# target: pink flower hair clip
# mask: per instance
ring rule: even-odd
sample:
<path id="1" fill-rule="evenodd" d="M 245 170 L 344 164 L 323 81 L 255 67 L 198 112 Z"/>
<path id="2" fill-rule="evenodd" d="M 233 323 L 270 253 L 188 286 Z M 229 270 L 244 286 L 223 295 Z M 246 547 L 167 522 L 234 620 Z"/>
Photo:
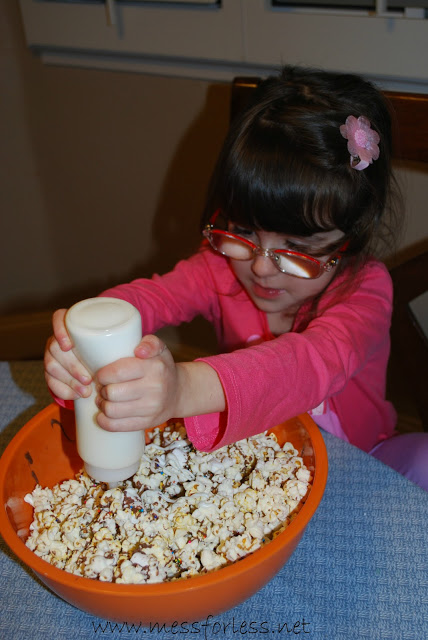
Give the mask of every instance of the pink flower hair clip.
<path id="1" fill-rule="evenodd" d="M 378 145 L 380 138 L 377 132 L 372 129 L 370 121 L 362 115 L 358 119 L 351 115 L 347 117 L 345 124 L 340 126 L 340 132 L 343 137 L 348 140 L 347 148 L 350 154 L 350 163 L 353 168 L 357 170 L 362 170 L 368 167 L 373 161 L 378 159 L 380 151 Z"/>

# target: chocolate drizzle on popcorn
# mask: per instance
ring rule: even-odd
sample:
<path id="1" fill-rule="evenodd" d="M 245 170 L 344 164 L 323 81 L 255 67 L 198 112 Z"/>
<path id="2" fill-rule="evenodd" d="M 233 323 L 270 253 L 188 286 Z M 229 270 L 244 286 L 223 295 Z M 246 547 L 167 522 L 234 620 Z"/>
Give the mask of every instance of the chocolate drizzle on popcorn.
<path id="1" fill-rule="evenodd" d="M 84 471 L 51 489 L 38 486 L 24 499 L 34 507 L 34 519 L 26 545 L 40 557 L 59 568 L 80 576 L 112 582 L 137 584 L 162 582 L 203 574 L 236 561 L 264 545 L 287 526 L 295 514 L 310 485 L 310 473 L 292 444 L 279 445 L 274 435 L 266 433 L 243 440 L 210 453 L 198 452 L 187 439 L 183 425 L 178 422 L 161 430 L 155 429 L 142 457 L 138 472 L 130 479 L 111 489 L 93 480 Z"/>

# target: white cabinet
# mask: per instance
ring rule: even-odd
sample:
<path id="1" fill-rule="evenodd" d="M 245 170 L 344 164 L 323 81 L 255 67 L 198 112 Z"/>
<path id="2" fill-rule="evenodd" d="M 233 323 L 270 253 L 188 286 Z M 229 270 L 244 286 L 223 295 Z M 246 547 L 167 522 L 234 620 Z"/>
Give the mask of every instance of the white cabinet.
<path id="1" fill-rule="evenodd" d="M 269 0 L 205 0 L 120 2 L 113 0 L 102 2 L 77 2 L 37 0 L 19 0 L 27 43 L 38 51 L 45 62 L 198 77 L 205 79 L 229 79 L 238 74 L 264 74 L 286 62 L 361 73 L 383 81 L 386 87 L 402 86 L 410 90 L 428 91 L 428 19 L 409 19 L 402 15 L 356 11 L 277 7 Z"/>
<path id="2" fill-rule="evenodd" d="M 318 66 L 324 68 L 355 72 L 385 78 L 428 83 L 428 19 L 407 19 L 404 14 L 388 15 L 358 11 L 274 8 L 264 0 L 249 0 L 243 7 L 245 18 L 246 61 L 267 65 L 285 61 Z"/>

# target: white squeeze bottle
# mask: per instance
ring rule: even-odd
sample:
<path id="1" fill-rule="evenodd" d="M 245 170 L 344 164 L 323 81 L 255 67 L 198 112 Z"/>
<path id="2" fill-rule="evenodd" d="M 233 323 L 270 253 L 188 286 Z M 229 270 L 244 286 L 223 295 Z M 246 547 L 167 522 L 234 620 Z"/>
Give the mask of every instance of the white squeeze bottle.
<path id="1" fill-rule="evenodd" d="M 67 311 L 65 323 L 74 345 L 74 352 L 83 363 L 93 375 L 102 367 L 124 357 L 131 357 L 142 336 L 141 317 L 136 308 L 128 302 L 114 298 L 101 297 L 87 299 L 77 303 Z M 96 422 L 96 416 L 99 410 L 95 403 L 96 392 L 93 384 L 92 395 L 87 398 L 80 398 L 75 401 L 76 433 L 77 437 L 77 450 L 84 463 L 86 472 L 95 479 L 113 485 L 132 476 L 138 469 L 141 457 L 144 450 L 144 431 L 120 432 L 109 432 L 102 429 Z"/>

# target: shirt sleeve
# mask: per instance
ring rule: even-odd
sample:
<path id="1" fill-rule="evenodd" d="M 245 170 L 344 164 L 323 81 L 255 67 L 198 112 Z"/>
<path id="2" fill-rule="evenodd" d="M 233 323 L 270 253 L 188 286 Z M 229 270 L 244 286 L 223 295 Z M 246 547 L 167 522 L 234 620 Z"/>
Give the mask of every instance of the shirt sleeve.
<path id="1" fill-rule="evenodd" d="M 197 448 L 210 450 L 261 432 L 297 415 L 315 408 L 328 398 L 339 397 L 342 391 L 351 380 L 370 386 L 372 395 L 374 386 L 378 395 L 384 394 L 384 371 L 377 376 L 376 366 L 371 373 L 372 379 L 364 381 L 360 373 L 366 369 L 370 371 L 370 363 L 380 358 L 381 368 L 385 369 L 389 346 L 389 332 L 392 304 L 392 284 L 386 268 L 379 263 L 371 262 L 364 269 L 358 284 L 346 298 L 333 303 L 326 298 L 323 311 L 300 333 L 287 333 L 271 341 L 230 353 L 201 359 L 216 370 L 225 391 L 227 406 L 225 414 L 213 414 L 185 419 L 186 427 L 190 438 Z"/>
<path id="2" fill-rule="evenodd" d="M 201 315 L 214 324 L 218 324 L 220 316 L 220 310 L 216 293 L 216 286 L 206 259 L 206 251 L 202 250 L 187 260 L 180 261 L 172 271 L 164 275 L 155 275 L 150 279 L 136 279 L 130 283 L 119 285 L 105 291 L 99 295 L 119 298 L 127 301 L 134 305 L 141 314 L 143 333 L 153 333 L 165 326 L 177 326 L 184 322 L 190 322 L 196 315 Z"/>
<path id="3" fill-rule="evenodd" d="M 164 275 L 155 275 L 150 279 L 141 278 L 103 291 L 100 296 L 122 299 L 134 305 L 141 314 L 143 333 L 153 333 L 165 326 L 177 326 L 184 322 L 190 322 L 196 315 L 202 315 L 218 329 L 221 325 L 221 313 L 217 295 L 219 287 L 213 276 L 219 270 L 229 270 L 222 258 L 219 259 L 203 249 L 190 258 L 179 262 L 172 271 Z M 54 400 L 61 406 L 73 410 L 74 401 L 64 401 L 53 395 Z"/>

